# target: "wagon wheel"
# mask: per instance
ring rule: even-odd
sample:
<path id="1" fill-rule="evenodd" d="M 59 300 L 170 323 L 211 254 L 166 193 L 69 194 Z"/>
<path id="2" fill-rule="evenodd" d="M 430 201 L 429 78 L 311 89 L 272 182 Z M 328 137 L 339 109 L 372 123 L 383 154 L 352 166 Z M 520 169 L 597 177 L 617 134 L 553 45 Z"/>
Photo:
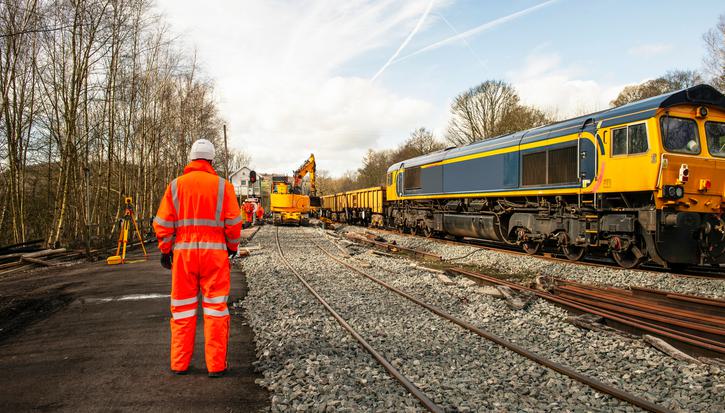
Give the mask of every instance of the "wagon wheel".
<path id="1" fill-rule="evenodd" d="M 418 233 L 418 227 L 415 225 L 413 225 L 408 228 L 411 235 L 417 235 Z"/>
<path id="2" fill-rule="evenodd" d="M 522 243 L 522 246 L 525 253 L 530 255 L 534 255 L 538 254 L 541 248 L 542 244 L 542 242 L 527 241 Z"/>
<path id="3" fill-rule="evenodd" d="M 431 238 L 433 234 L 433 230 L 429 227 L 430 226 L 424 225 L 422 229 L 422 235 L 426 237 L 427 238 Z"/>
<path id="4" fill-rule="evenodd" d="M 562 251 L 566 258 L 572 261 L 578 261 L 582 259 L 586 253 L 587 249 L 585 248 L 587 247 L 570 245 L 562 246 Z"/>

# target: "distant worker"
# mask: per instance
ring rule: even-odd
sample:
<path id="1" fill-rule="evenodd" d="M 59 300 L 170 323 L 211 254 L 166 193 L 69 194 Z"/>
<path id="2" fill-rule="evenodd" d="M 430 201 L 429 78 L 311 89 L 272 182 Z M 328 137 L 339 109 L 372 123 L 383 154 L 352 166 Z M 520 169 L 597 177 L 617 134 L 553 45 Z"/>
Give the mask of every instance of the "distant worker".
<path id="1" fill-rule="evenodd" d="M 245 227 L 252 225 L 254 217 L 254 204 L 250 201 L 248 200 L 243 203 L 242 209 L 243 207 L 244 217 Z"/>
<path id="2" fill-rule="evenodd" d="M 257 203 L 256 216 L 258 225 L 262 225 L 264 223 L 263 218 L 264 220 L 264 209 L 261 204 Z"/>
<path id="3" fill-rule="evenodd" d="M 221 377 L 227 370 L 227 353 L 230 319 L 227 303 L 230 287 L 230 259 L 235 255 L 240 241 L 241 221 L 240 211 L 233 186 L 223 178 L 218 176 L 212 167 L 215 151 L 213 144 L 206 139 L 199 139 L 192 146 L 190 154 L 191 162 L 185 167 L 183 175 L 173 180 L 167 188 L 154 221 L 154 226 L 162 253 L 161 265 L 172 270 L 171 305 L 171 370 L 177 374 L 186 374 L 191 360 L 195 339 L 199 288 L 201 289 L 204 320 L 205 356 L 209 377 Z"/>

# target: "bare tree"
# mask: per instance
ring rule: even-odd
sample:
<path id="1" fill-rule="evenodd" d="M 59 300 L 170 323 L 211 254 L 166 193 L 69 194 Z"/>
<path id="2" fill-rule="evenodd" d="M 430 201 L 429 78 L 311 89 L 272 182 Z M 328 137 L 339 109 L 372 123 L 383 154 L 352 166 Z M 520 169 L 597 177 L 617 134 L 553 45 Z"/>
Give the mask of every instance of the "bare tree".
<path id="1" fill-rule="evenodd" d="M 550 119 L 538 109 L 520 104 L 520 99 L 514 87 L 504 81 L 496 80 L 489 80 L 462 93 L 455 98 L 451 108 L 451 117 L 448 128 L 447 141 L 455 145 L 462 145 L 537 126 L 547 123 Z"/>
<path id="2" fill-rule="evenodd" d="M 230 173 L 236 172 L 243 167 L 250 167 L 252 158 L 250 154 L 243 150 L 233 148 L 229 150 L 229 169 Z"/>
<path id="3" fill-rule="evenodd" d="M 200 71 L 194 55 L 176 47 L 168 34 L 164 20 L 153 12 L 151 0 L 0 0 L 0 171 L 0 244 L 32 238 L 45 238 L 49 244 L 75 244 L 107 241 L 113 237 L 125 196 L 133 196 L 137 213 L 146 220 L 153 215 L 168 182 L 182 171 L 192 141 L 202 136 L 219 143 L 220 121 L 212 92 L 213 86 Z M 239 162 L 246 162 L 240 153 Z"/>
<path id="4" fill-rule="evenodd" d="M 707 31 L 703 36 L 706 48 L 706 55 L 704 59 L 705 69 L 711 84 L 725 94 L 725 14 L 721 14 L 715 27 Z"/>
<path id="5" fill-rule="evenodd" d="M 612 106 L 619 106 L 636 101 L 656 96 L 696 85 L 703 82 L 702 76 L 697 71 L 687 70 L 674 70 L 666 73 L 662 76 L 655 79 L 649 80 L 637 85 L 626 86 L 619 94 L 616 99 L 609 103 Z"/>

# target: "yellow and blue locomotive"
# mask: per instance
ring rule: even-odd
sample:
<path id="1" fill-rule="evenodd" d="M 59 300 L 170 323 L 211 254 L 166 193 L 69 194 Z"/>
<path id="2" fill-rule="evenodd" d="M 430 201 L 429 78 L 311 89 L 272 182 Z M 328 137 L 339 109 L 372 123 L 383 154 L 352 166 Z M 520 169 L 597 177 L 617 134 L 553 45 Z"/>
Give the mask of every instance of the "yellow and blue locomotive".
<path id="1" fill-rule="evenodd" d="M 666 267 L 725 263 L 725 225 L 722 215 L 725 202 L 725 96 L 706 84 L 693 87 L 568 120 L 422 156 L 394 164 L 388 169 L 382 221 L 387 225 L 431 235 L 438 233 L 462 237 L 471 237 L 521 245 L 526 252 L 536 253 L 544 243 L 558 246 L 570 260 L 580 260 L 590 249 L 610 253 L 619 265 L 630 268 L 648 260 Z"/>

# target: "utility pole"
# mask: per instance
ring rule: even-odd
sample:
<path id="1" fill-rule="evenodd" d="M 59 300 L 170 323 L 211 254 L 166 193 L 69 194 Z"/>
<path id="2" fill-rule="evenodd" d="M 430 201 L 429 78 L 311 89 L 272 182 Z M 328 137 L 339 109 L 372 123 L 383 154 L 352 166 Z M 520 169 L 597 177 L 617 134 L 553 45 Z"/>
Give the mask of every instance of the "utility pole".
<path id="1" fill-rule="evenodd" d="M 223 127 L 224 138 L 225 158 L 225 163 L 224 167 L 225 179 L 229 179 L 228 162 L 228 156 L 227 135 L 227 131 L 226 124 L 224 124 Z"/>

